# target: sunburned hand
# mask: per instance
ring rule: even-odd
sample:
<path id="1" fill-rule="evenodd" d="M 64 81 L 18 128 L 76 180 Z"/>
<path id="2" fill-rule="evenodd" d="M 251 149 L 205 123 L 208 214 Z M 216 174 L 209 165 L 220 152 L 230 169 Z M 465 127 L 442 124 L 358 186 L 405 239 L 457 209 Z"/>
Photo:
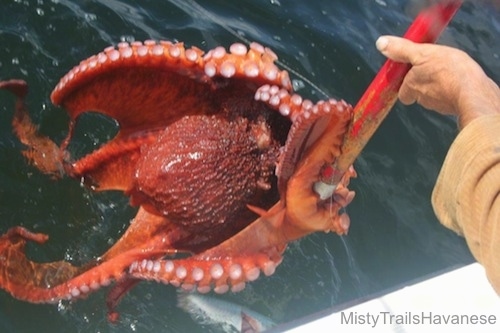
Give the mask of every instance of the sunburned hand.
<path id="1" fill-rule="evenodd" d="M 426 108 L 434 110 L 442 114 L 450 114 L 458 116 L 460 129 L 476 118 L 485 115 L 500 113 L 500 90 L 497 84 L 487 76 L 479 65 L 469 56 L 464 52 L 454 48 L 431 44 L 418 44 L 403 38 L 391 36 L 382 36 L 377 40 L 376 45 L 380 52 L 387 57 L 398 62 L 409 63 L 413 66 L 406 76 L 400 89 L 398 97 L 402 103 L 408 105 L 416 102 Z"/>

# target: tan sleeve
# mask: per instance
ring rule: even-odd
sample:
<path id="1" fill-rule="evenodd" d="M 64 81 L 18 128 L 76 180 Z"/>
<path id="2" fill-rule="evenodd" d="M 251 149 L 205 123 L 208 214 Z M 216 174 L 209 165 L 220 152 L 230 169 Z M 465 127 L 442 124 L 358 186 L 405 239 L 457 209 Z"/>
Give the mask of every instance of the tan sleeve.
<path id="1" fill-rule="evenodd" d="M 492 115 L 478 118 L 469 123 L 458 135 L 447 155 L 435 186 L 432 197 L 432 201 L 435 212 L 441 223 L 464 237 L 473 255 L 485 268 L 489 280 L 498 294 L 500 295 L 500 115 Z"/>

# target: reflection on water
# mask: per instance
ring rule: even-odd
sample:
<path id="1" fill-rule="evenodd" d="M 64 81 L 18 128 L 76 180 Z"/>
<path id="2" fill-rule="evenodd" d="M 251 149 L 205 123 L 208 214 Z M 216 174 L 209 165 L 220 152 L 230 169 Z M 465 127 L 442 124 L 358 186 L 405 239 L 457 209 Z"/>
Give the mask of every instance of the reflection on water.
<path id="1" fill-rule="evenodd" d="M 206 49 L 238 41 L 257 41 L 270 47 L 279 55 L 281 64 L 292 70 L 292 76 L 302 95 L 315 100 L 326 94 L 355 103 L 383 61 L 373 46 L 379 34 L 391 33 L 401 35 L 411 21 L 409 3 L 401 0 L 311 1 L 222 1 L 200 2 L 176 0 L 170 1 L 47 1 L 2 0 L 0 19 L 0 78 L 24 78 L 30 83 L 29 106 L 42 131 L 59 141 L 65 136 L 67 119 L 64 113 L 50 104 L 49 94 L 61 76 L 82 59 L 120 41 L 143 40 L 147 38 L 177 40 Z M 352 223 L 349 235 L 342 238 L 329 234 L 315 234 L 290 245 L 283 263 L 272 277 L 259 279 L 241 293 L 224 295 L 226 300 L 245 305 L 277 322 L 286 322 L 333 305 L 346 303 L 429 273 L 472 260 L 463 240 L 441 227 L 435 219 L 429 200 L 431 190 L 442 160 L 455 133 L 455 120 L 420 111 L 419 107 L 403 108 L 398 104 L 355 164 L 360 177 L 351 183 L 358 196 L 348 208 Z M 102 252 L 113 243 L 124 230 L 134 211 L 120 193 L 92 193 L 70 180 L 53 182 L 26 165 L 19 153 L 21 146 L 12 135 L 10 125 L 13 101 L 6 93 L 0 93 L 0 232 L 18 224 L 51 234 L 50 242 L 43 247 L 29 246 L 29 254 L 37 260 L 65 259 L 83 262 Z M 0 291 L 0 330 L 4 332 L 67 331 L 87 332 L 120 331 L 160 331 L 168 332 L 207 331 L 176 306 L 176 292 L 172 287 L 151 283 L 143 283 L 129 294 L 119 307 L 122 315 L 120 323 L 114 327 L 105 321 L 104 290 L 73 304 L 62 303 L 57 306 L 25 304 Z M 499 82 L 500 24 L 491 4 L 467 2 L 439 42 L 465 49 L 484 66 L 487 73 Z M 87 125 L 93 136 L 82 138 L 75 149 L 85 151 L 108 136 L 105 132 L 114 128 L 91 119 Z"/>

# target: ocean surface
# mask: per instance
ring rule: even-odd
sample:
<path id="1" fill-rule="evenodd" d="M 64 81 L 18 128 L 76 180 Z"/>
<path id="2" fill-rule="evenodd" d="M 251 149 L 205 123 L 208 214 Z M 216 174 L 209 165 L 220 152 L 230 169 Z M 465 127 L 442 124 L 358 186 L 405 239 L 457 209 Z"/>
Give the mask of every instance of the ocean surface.
<path id="1" fill-rule="evenodd" d="M 59 79 L 78 62 L 118 42 L 151 39 L 181 41 L 207 50 L 219 45 L 228 47 L 230 43 L 256 41 L 273 49 L 279 57 L 281 66 L 289 69 L 295 87 L 302 96 L 316 100 L 330 96 L 356 103 L 385 59 L 375 49 L 375 41 L 380 34 L 402 35 L 425 1 L 381 0 L 286 0 L 202 1 L 182 0 L 128 1 L 0 0 L 0 79 L 19 78 L 29 82 L 30 91 L 27 101 L 33 118 L 43 133 L 58 141 L 66 136 L 67 116 L 63 110 L 52 105 L 48 97 Z M 342 307 L 430 274 L 473 261 L 463 239 L 439 225 L 430 203 L 430 194 L 446 152 L 457 132 L 455 119 L 434 114 L 417 106 L 405 107 L 398 102 L 355 164 L 359 176 L 349 186 L 358 194 L 347 210 L 352 221 L 349 235 L 314 234 L 289 245 L 284 260 L 273 276 L 259 278 L 240 293 L 223 295 L 223 299 L 252 309 L 281 324 L 335 306 Z M 82 264 L 105 251 L 126 228 L 135 211 L 121 193 L 93 193 L 71 178 L 55 182 L 28 165 L 20 154 L 22 146 L 12 133 L 13 97 L 0 91 L 0 233 L 17 224 L 50 235 L 50 241 L 42 246 L 29 245 L 28 250 L 30 257 L 40 261 L 63 259 Z M 171 286 L 144 282 L 130 292 L 119 305 L 121 321 L 113 325 L 106 320 L 105 296 L 108 290 L 103 289 L 76 303 L 61 302 L 57 305 L 37 305 L 18 301 L 0 289 L 0 332 L 218 332 L 217 328 L 202 325 L 176 306 L 176 290 Z M 488 1 L 465 3 L 438 42 L 460 48 L 475 58 L 496 82 L 500 82 L 500 9 Z M 90 151 L 112 136 L 113 125 L 98 117 L 88 117 L 82 125 L 83 130 L 74 146 L 78 152 Z"/>

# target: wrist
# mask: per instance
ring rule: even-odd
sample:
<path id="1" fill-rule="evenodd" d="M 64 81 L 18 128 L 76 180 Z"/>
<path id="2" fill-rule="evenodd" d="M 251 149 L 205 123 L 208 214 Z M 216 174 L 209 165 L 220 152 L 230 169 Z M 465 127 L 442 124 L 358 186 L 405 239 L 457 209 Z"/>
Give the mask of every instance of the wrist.
<path id="1" fill-rule="evenodd" d="M 489 115 L 500 114 L 500 89 L 494 81 L 487 77 L 485 79 L 481 84 L 470 88 L 458 98 L 457 109 L 458 121 L 459 129 L 462 129 L 472 121 L 480 117 Z"/>

